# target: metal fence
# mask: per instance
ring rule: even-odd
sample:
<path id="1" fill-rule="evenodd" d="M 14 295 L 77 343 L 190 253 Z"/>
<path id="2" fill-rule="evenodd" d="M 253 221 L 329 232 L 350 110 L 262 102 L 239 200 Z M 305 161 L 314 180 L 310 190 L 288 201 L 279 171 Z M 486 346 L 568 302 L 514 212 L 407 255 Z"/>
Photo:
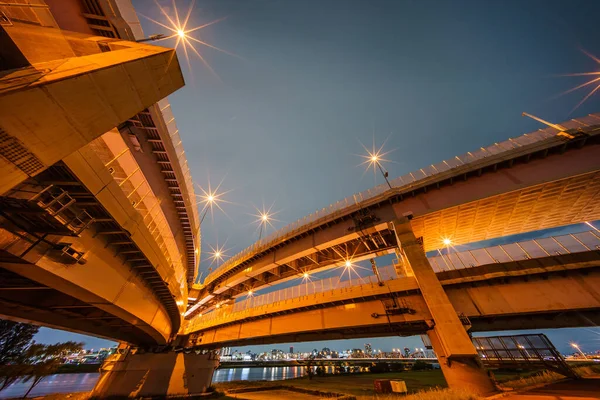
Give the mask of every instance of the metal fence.
<path id="1" fill-rule="evenodd" d="M 313 281 L 304 278 L 303 281 L 295 286 L 261 295 L 247 297 L 246 299 L 235 303 L 232 311 L 235 312 L 270 304 L 281 301 L 324 292 L 331 290 L 351 287 L 356 285 L 371 284 L 378 284 L 377 278 L 373 274 L 365 277 L 354 276 L 346 280 L 341 280 L 339 276 Z M 394 265 L 387 266 L 378 268 L 382 281 L 390 280 L 398 278 Z"/>
<path id="2" fill-rule="evenodd" d="M 546 128 L 495 144 L 442 162 L 410 173 L 389 181 L 394 190 L 404 190 L 457 168 L 494 157 L 500 158 L 506 153 L 515 152 L 522 148 L 528 151 L 546 148 L 564 139 L 556 137 L 557 130 L 553 128 Z M 348 197 L 292 223 L 286 226 L 248 247 L 232 257 L 206 277 L 207 283 L 256 253 L 269 248 L 275 244 L 306 230 L 312 225 L 336 218 L 340 215 L 344 215 L 352 211 L 358 203 L 374 198 L 390 190 L 386 183 Z M 567 129 L 573 129 L 580 128 L 584 130 L 588 127 L 600 124 L 600 113 L 561 123 Z"/>
<path id="3" fill-rule="evenodd" d="M 503 245 L 446 254 L 428 258 L 435 272 L 440 272 L 464 268 L 470 268 L 485 265 L 558 255 L 600 250 L 600 231 L 592 230 L 584 232 L 531 240 Z M 378 284 L 377 278 L 374 274 L 363 277 L 354 276 L 349 279 L 341 280 L 339 276 L 313 281 L 305 278 L 295 286 L 271 292 L 266 294 L 249 296 L 234 303 L 231 310 L 215 310 L 199 317 L 195 317 L 191 322 L 194 327 L 219 319 L 223 320 L 232 318 L 231 313 L 238 313 L 273 304 L 338 289 L 349 289 L 366 285 L 374 285 Z M 377 268 L 382 281 L 394 280 L 399 278 L 395 264 Z"/>
<path id="4" fill-rule="evenodd" d="M 186 275 L 187 271 L 183 263 L 184 258 L 176 242 L 167 219 L 160 205 L 162 201 L 157 198 L 135 158 L 117 130 L 112 130 L 90 143 L 95 153 L 110 171 L 113 179 L 117 182 L 118 186 L 130 202 L 135 210 L 143 217 L 142 221 L 146 225 L 161 251 L 169 264 L 168 269 L 164 272 L 164 276 L 171 275 L 169 269 L 173 268 L 174 275 L 179 287 L 186 282 Z"/>
<path id="5" fill-rule="evenodd" d="M 515 261 L 520 261 L 528 259 L 588 251 L 593 250 L 600 250 L 600 232 L 592 231 L 584 232 L 531 240 L 515 243 L 458 252 L 450 252 L 429 258 L 432 268 L 437 272 L 474 267 L 482 265 Z"/>
<path id="6" fill-rule="evenodd" d="M 576 377 L 575 373 L 568 365 L 560 353 L 551 342 L 544 334 L 526 334 L 522 335 L 503 336 L 483 337 L 476 337 L 472 339 L 474 345 L 483 362 L 487 367 L 498 368 L 504 367 L 535 368 L 545 367 L 556 371 L 566 376 Z"/>

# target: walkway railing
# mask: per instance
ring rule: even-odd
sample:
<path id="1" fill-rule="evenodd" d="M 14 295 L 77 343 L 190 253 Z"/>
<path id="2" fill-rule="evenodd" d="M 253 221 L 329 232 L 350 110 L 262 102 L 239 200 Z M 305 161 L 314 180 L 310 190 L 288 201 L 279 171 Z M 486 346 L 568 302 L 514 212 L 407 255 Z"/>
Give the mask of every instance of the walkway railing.
<path id="1" fill-rule="evenodd" d="M 520 242 L 440 255 L 428 258 L 435 272 L 440 272 L 464 268 L 470 268 L 485 265 L 538 258 L 550 256 L 600 250 L 600 231 L 587 231 L 578 233 L 538 239 L 534 239 Z M 313 281 L 305 279 L 295 286 L 261 295 L 254 295 L 233 304 L 232 310 L 215 310 L 207 314 L 194 317 L 191 322 L 194 327 L 199 327 L 203 324 L 220 319 L 224 321 L 233 319 L 231 314 L 245 312 L 252 309 L 316 294 L 338 289 L 351 288 L 363 285 L 378 285 L 376 276 L 370 275 L 363 277 L 355 277 L 351 279 L 341 280 L 339 276 Z M 378 268 L 382 282 L 399 278 L 394 264 Z"/>
<path id="2" fill-rule="evenodd" d="M 282 241 L 299 233 L 307 230 L 309 226 L 320 220 L 329 220 L 346 214 L 359 203 L 376 197 L 390 190 L 386 183 L 348 197 L 292 223 L 289 224 L 238 253 L 232 257 L 220 267 L 207 276 L 206 282 L 212 281 L 216 277 L 222 274 L 255 253 L 265 250 Z M 537 144 L 556 137 L 557 130 L 553 128 L 546 128 L 492 145 L 430 166 L 394 179 L 390 181 L 391 186 L 396 190 L 410 189 L 414 185 L 422 183 L 426 180 L 459 167 L 473 163 L 477 161 L 511 152 L 522 147 Z M 561 123 L 566 129 L 584 128 L 600 124 L 600 114 L 592 114 L 585 117 Z"/>
<path id="3" fill-rule="evenodd" d="M 330 277 L 325 279 L 312 281 L 307 279 L 295 286 L 261 295 L 253 296 L 241 301 L 236 302 L 233 307 L 233 312 L 241 311 L 247 309 L 286 300 L 324 292 L 331 290 L 345 288 L 365 284 L 378 284 L 377 278 L 373 275 L 362 277 L 354 276 L 347 280 L 341 280 L 339 276 Z M 382 281 L 392 280 L 398 278 L 394 265 L 387 266 L 378 268 Z"/>
<path id="4" fill-rule="evenodd" d="M 600 250 L 600 233 L 595 231 L 584 232 L 531 240 L 521 242 L 478 249 L 446 253 L 440 252 L 440 256 L 428 257 L 433 269 L 438 272 L 479 266 L 490 264 L 524 260 L 529 259 L 595 250 Z"/>
<path id="5" fill-rule="evenodd" d="M 143 222 L 147 227 L 167 261 L 173 269 L 173 274 L 180 287 L 186 282 L 186 270 L 183 264 L 183 256 L 175 240 L 169 224 L 161 207 L 161 200 L 157 198 L 140 167 L 118 131 L 114 130 L 107 133 L 90 143 L 99 158 L 111 172 L 111 175 L 134 208 L 143 218 Z"/>

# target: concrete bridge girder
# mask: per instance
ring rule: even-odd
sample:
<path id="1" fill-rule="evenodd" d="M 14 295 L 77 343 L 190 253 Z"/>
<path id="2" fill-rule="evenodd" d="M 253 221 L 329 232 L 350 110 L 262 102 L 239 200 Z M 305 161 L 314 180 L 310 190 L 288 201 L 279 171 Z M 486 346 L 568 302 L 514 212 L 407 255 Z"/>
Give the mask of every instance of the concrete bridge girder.
<path id="1" fill-rule="evenodd" d="M 3 133 L 16 140 L 32 160 L 36 168 L 22 168 L 0 157 L 0 170 L 3 176 L 0 186 L 0 195 L 29 177 L 37 174 L 122 122 L 173 92 L 184 84 L 177 58 L 172 49 L 63 31 L 52 28 L 16 23 L 3 27 L 10 39 L 31 65 L 5 73 L 0 81 L 0 105 Z M 113 51 L 101 52 L 100 42 Z M 30 113 L 33 106 L 37 112 Z"/>
<path id="2" fill-rule="evenodd" d="M 157 270 L 168 286 L 175 299 L 181 302 L 187 296 L 186 287 L 181 285 L 175 277 L 175 272 L 171 268 L 172 263 L 167 261 L 163 253 L 159 248 L 155 238 L 148 229 L 147 223 L 139 211 L 135 209 L 94 151 L 89 145 L 65 158 L 64 162 L 85 186 L 91 189 L 95 198 L 111 215 L 121 226 L 129 232 L 132 240 L 138 245 L 150 262 Z"/>
<path id="3" fill-rule="evenodd" d="M 543 328 L 573 326 L 574 319 L 563 320 L 553 318 L 573 312 L 585 312 L 592 311 L 597 314 L 593 323 L 600 323 L 600 253 L 592 251 L 586 253 L 574 254 L 496 264 L 439 273 L 438 275 L 447 295 L 457 312 L 462 312 L 473 321 L 473 329 L 477 331 L 486 330 L 486 326 L 494 326 L 493 330 L 516 329 L 531 329 L 542 321 L 548 322 Z M 371 305 L 363 310 L 367 315 L 380 311 L 381 300 L 394 294 L 398 301 L 417 312 L 412 315 L 394 316 L 392 320 L 395 329 L 378 332 L 366 329 L 362 336 L 402 334 L 403 325 L 395 323 L 401 318 L 415 322 L 431 320 L 414 276 L 385 282 L 385 287 L 370 284 L 332 290 L 327 292 L 296 298 L 233 313 L 227 310 L 219 311 L 224 318 L 202 323 L 202 316 L 188 321 L 184 332 L 188 334 L 204 332 L 197 346 L 204 347 L 217 347 L 230 344 L 254 343 L 254 338 L 241 333 L 247 332 L 243 326 L 252 324 L 251 332 L 266 332 L 264 337 L 256 337 L 259 343 L 275 343 L 289 340 L 295 335 L 303 339 L 302 332 L 306 331 L 321 339 L 329 334 L 323 322 L 315 320 L 314 324 L 296 323 L 288 324 L 287 336 L 270 336 L 268 330 L 274 320 L 285 314 L 298 317 L 298 321 L 302 321 L 303 309 L 312 308 L 312 312 L 324 309 L 324 319 L 332 313 L 343 311 L 339 304 L 357 302 Z M 375 326 L 388 323 L 386 318 L 370 319 L 369 324 Z M 219 330 L 227 328 L 227 340 L 219 339 Z M 236 330 L 241 334 L 237 337 L 231 336 Z M 358 327 L 348 317 L 347 323 Z M 350 334 L 344 337 L 363 337 L 359 334 L 354 336 Z M 410 327 L 406 334 L 415 333 Z M 330 333 L 335 336 L 341 333 L 336 331 Z M 582 324 L 585 320 L 579 319 L 577 323 Z M 511 322 L 502 324 L 502 320 Z"/>
<path id="4" fill-rule="evenodd" d="M 50 287 L 118 317 L 127 323 L 138 326 L 158 343 L 166 343 L 173 333 L 170 319 L 164 307 L 146 283 L 103 242 L 94 237 L 93 232 L 85 231 L 77 238 L 67 238 L 74 248 L 85 250 L 87 263 L 65 264 L 46 255 L 47 249 L 38 246 L 29 251 L 22 259 L 25 263 L 0 263 L 1 267 L 44 285 Z M 15 255 L 20 254 L 31 244 L 23 242 L 19 245 L 14 244 L 9 248 Z"/>
<path id="5" fill-rule="evenodd" d="M 396 204 L 385 203 L 370 211 L 381 220 L 368 229 L 368 233 L 388 231 L 388 222 L 409 212 L 413 215 L 412 225 L 416 236 L 423 237 L 426 252 L 442 247 L 444 238 L 451 238 L 453 245 L 591 220 L 600 219 L 600 204 L 593 201 L 600 193 L 600 145 L 591 145 L 583 148 L 516 165 L 509 169 L 482 175 L 476 178 L 456 182 L 439 190 L 432 190 L 414 197 L 409 197 Z M 281 245 L 269 253 L 245 265 L 241 272 L 228 273 L 212 288 L 210 280 L 197 295 L 201 298 L 209 293 L 221 294 L 249 279 L 254 274 L 264 273 L 280 265 L 314 253 L 316 249 L 322 251 L 335 246 L 343 245 L 360 237 L 356 232 L 349 233 L 354 227 L 354 221 L 347 220 L 323 228 L 296 241 Z"/>

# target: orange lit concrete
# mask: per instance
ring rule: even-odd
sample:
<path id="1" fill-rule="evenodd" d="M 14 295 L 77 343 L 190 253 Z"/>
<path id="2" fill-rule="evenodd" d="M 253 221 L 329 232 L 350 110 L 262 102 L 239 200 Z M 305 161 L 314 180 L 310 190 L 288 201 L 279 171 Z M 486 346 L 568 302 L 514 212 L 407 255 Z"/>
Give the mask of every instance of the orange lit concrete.
<path id="1" fill-rule="evenodd" d="M 424 251 L 422 241 L 415 237 L 410 221 L 405 218 L 394 221 L 390 224 L 396 235 L 405 269 L 410 269 L 411 274 L 415 279 L 432 318 L 432 328 L 427 333 L 437 356 L 448 386 L 456 388 L 460 387 L 481 395 L 489 394 L 495 391 L 494 384 L 483 368 L 477 352 L 462 323 L 458 316 L 457 312 L 447 295 L 431 266 Z"/>
<path id="2" fill-rule="evenodd" d="M 160 354 L 128 354 L 121 358 L 108 359 L 102 366 L 100 378 L 91 396 L 103 398 L 113 396 L 132 397 L 199 394 L 205 392 L 211 383 L 213 372 L 219 365 L 218 359 L 211 354 L 179 353 L 172 352 Z"/>
<path id="3" fill-rule="evenodd" d="M 432 327 L 426 323 L 433 318 L 413 276 L 384 282 L 384 287 L 373 284 L 359 285 L 287 300 L 232 313 L 229 305 L 187 322 L 184 333 L 191 334 L 189 343 L 200 347 L 217 348 L 224 345 L 243 345 L 363 337 L 422 334 Z M 458 312 L 464 313 L 471 321 L 473 331 L 482 331 L 586 326 L 600 322 L 600 254 L 593 252 L 548 257 L 509 263 L 501 263 L 437 274 L 453 307 Z M 370 316 L 374 313 L 385 314 L 385 304 L 391 305 L 391 295 L 403 306 L 415 311 L 411 314 L 399 314 L 376 318 Z"/>
<path id="4" fill-rule="evenodd" d="M 53 28 L 16 24 L 4 27 L 19 49 L 27 56 L 31 66 L 5 72 L 0 80 L 0 114 L 3 134 L 12 138 L 35 163 L 31 163 L 24 169 L 0 157 L 0 172 L 3 178 L 0 184 L 0 195 L 29 176 L 33 176 L 154 103 L 183 86 L 183 79 L 174 50 L 160 47 L 78 34 L 70 35 Z M 113 51 L 101 52 L 98 42 L 104 42 Z M 78 44 L 78 55 L 69 42 L 69 38 Z"/>

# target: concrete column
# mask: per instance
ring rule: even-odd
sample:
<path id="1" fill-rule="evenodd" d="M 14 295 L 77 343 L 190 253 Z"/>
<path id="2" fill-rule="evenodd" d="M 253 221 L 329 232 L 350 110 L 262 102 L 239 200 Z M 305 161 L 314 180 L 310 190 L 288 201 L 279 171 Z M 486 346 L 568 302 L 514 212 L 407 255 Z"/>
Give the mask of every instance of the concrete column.
<path id="1" fill-rule="evenodd" d="M 206 354 L 182 353 L 169 352 L 157 354 L 152 353 L 123 355 L 115 354 L 104 363 L 101 369 L 101 376 L 92 394 L 94 398 L 104 398 L 114 396 L 133 397 L 183 395 L 204 393 L 210 385 L 214 371 L 219 365 L 218 358 L 211 353 Z"/>
<path id="2" fill-rule="evenodd" d="M 495 388 L 493 383 L 482 366 L 475 348 L 456 312 L 431 266 L 423 250 L 422 241 L 415 237 L 409 219 L 403 218 L 390 223 L 396 234 L 397 240 L 403 256 L 405 268 L 412 270 L 420 289 L 422 295 L 433 318 L 433 328 L 427 332 L 440 363 L 441 368 L 449 387 L 454 388 L 464 388 L 478 394 L 488 394 L 494 392 Z"/>

